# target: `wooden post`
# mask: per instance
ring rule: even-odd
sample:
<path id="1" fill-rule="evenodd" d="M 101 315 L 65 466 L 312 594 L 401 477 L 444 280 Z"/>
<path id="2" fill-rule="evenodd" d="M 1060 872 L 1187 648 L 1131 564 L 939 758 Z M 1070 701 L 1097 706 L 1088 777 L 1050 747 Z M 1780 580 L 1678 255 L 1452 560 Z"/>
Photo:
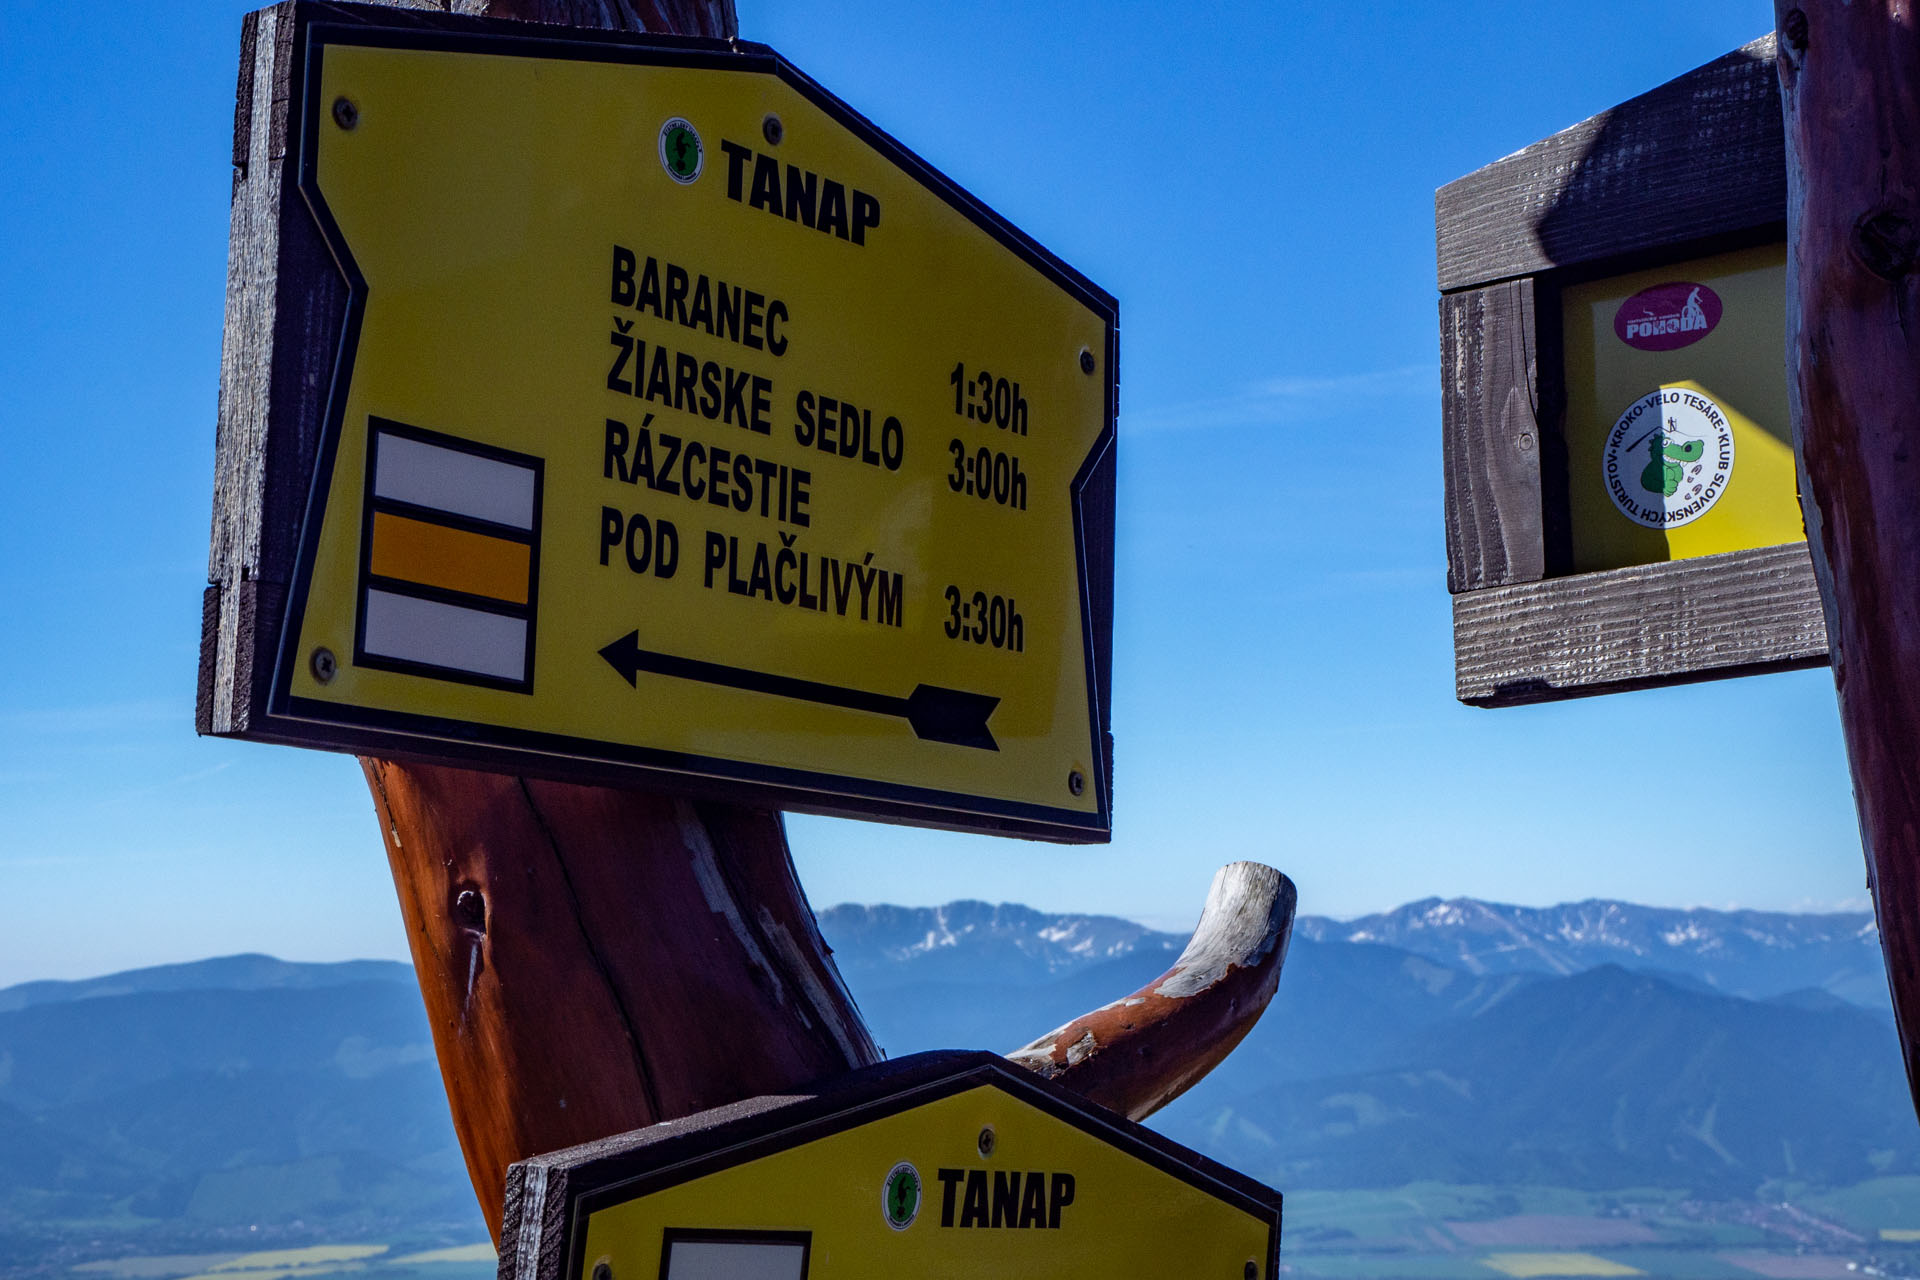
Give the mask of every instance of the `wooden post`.
<path id="1" fill-rule="evenodd" d="M 1788 174 L 1788 363 L 1790 400 L 1805 519 L 1821 596 L 1868 870 L 1908 1076 L 1920 1107 L 1920 295 L 1920 23 L 1909 0 L 1775 0 Z"/>
<path id="2" fill-rule="evenodd" d="M 454 1118 L 477 1195 L 497 1241 L 507 1168 L 513 1161 L 759 1094 L 774 1093 L 878 1061 L 880 1056 L 838 975 L 793 871 L 779 814 L 608 788 L 561 784 L 451 768 L 368 760 L 364 764 L 383 832 Z"/>
<path id="3" fill-rule="evenodd" d="M 880 1055 L 837 973 L 794 872 L 780 815 L 768 810 L 369 757 L 362 762 L 378 815 L 457 1130 L 481 1208 L 498 1243 L 507 1169 L 512 1162 L 760 1094 L 779 1094 L 877 1061 Z M 1176 967 L 1136 998 L 1070 1024 L 1071 1043 L 1037 1042 L 1014 1059 L 1135 1118 L 1149 1113 L 1201 1078 L 1252 1026 L 1274 991 L 1286 950 L 1295 901 L 1292 884 L 1272 870 L 1240 863 L 1218 878 L 1199 933 Z M 734 37 L 737 25 L 730 0 L 452 0 L 459 12 L 607 29 Z"/>

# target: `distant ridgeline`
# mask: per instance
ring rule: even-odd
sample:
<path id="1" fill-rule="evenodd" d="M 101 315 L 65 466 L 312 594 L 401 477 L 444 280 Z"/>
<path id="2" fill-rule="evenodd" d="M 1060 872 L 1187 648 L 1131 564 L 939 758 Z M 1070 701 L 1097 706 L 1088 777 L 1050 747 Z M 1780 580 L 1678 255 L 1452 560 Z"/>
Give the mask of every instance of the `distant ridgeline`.
<path id="1" fill-rule="evenodd" d="M 1599 901 L 1537 910 L 1460 900 L 1423 902 L 1352 922 L 1301 918 L 1277 999 L 1261 1024 L 1219 1070 L 1152 1122 L 1170 1135 L 1290 1191 L 1439 1182 L 1614 1188 L 1649 1185 L 1744 1197 L 1773 1177 L 1834 1186 L 1920 1170 L 1920 1136 L 1906 1095 L 1870 916 L 1674 911 Z M 73 982 L 37 982 L 0 990 L 0 1272 L 106 1220 L 180 1240 L 254 1226 L 287 1232 L 434 1233 L 460 1244 L 483 1235 L 454 1138 L 418 993 L 404 964 L 299 965 L 246 955 Z M 877 1038 L 894 1055 L 938 1046 L 1006 1049 L 1147 981 L 1170 964 L 1185 939 L 1117 919 L 963 901 L 938 908 L 839 906 L 820 913 L 821 924 Z"/>

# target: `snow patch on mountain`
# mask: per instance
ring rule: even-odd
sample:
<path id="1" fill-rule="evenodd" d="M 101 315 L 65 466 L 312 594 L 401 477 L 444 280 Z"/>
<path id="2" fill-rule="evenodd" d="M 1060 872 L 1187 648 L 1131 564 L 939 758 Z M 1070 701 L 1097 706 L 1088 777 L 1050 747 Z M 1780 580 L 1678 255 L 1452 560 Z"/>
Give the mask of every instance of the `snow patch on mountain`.
<path id="1" fill-rule="evenodd" d="M 1471 900 L 1429 898 L 1381 913 L 1346 921 L 1304 916 L 1296 923 L 1296 935 L 1323 941 L 1370 942 L 1402 948 L 1477 974 L 1525 971 L 1570 975 L 1606 963 L 1685 974 L 1731 994 L 1763 998 L 1815 985 L 1857 1003 L 1878 1008 L 1886 1003 L 1877 929 L 1869 912 L 1809 914 L 1650 907 L 1605 899 L 1535 908 Z"/>

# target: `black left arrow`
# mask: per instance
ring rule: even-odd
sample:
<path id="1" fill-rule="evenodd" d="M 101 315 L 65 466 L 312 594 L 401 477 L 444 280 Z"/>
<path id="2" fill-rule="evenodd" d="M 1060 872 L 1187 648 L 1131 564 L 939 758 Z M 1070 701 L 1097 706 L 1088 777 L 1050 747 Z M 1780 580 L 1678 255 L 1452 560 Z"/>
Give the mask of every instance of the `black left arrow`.
<path id="1" fill-rule="evenodd" d="M 904 698 L 682 657 L 640 648 L 636 629 L 599 650 L 600 655 L 631 685 L 637 687 L 637 675 L 640 671 L 903 718 L 920 739 L 994 751 L 998 749 L 987 723 L 1000 701 L 998 697 L 920 684 Z"/>

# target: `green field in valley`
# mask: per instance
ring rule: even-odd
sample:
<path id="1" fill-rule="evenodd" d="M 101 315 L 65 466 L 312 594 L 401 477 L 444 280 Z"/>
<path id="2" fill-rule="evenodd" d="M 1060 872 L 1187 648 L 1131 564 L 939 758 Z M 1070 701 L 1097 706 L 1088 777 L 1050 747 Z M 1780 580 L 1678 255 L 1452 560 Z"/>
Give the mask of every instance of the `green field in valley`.
<path id="1" fill-rule="evenodd" d="M 1780 1184 L 1749 1200 L 1699 1200 L 1682 1191 L 1645 1188 L 1601 1193 L 1546 1187 L 1509 1187 L 1424 1183 L 1378 1191 L 1293 1191 L 1286 1200 L 1282 1274 L 1331 1280 L 1436 1280 L 1639 1275 L 1687 1280 L 1766 1278 L 1770 1280 L 1846 1280 L 1849 1276 L 1920 1276 L 1920 1177 L 1883 1178 L 1838 1190 Z"/>
<path id="2" fill-rule="evenodd" d="M 1863 1276 L 1920 1276 L 1920 1176 L 1879 1179 L 1837 1190 L 1778 1184 L 1752 1200 L 1702 1200 L 1681 1191 L 1647 1188 L 1602 1193 L 1556 1188 L 1419 1183 L 1384 1190 L 1294 1191 L 1286 1196 L 1282 1276 L 1331 1280 L 1534 1280 L 1545 1277 L 1671 1277 L 1676 1280 L 1843 1280 Z M 76 1280 L 297 1280 L 332 1276 L 354 1280 L 482 1280 L 495 1274 L 494 1250 L 485 1242 L 343 1241 L 249 1249 L 233 1247 L 145 1248 L 139 1223 L 92 1224 L 91 1259 L 43 1259 L 7 1269 L 10 1274 Z"/>

